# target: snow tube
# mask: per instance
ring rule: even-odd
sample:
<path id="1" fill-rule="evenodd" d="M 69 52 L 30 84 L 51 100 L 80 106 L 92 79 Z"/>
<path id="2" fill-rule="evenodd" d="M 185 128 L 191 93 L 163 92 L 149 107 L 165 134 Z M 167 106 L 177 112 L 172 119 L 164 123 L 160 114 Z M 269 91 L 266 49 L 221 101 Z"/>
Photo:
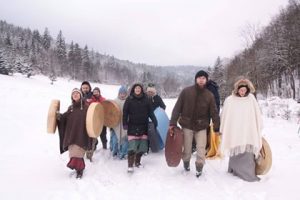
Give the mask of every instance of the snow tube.
<path id="1" fill-rule="evenodd" d="M 49 133 L 54 134 L 56 130 L 57 125 L 56 112 L 60 110 L 60 101 L 58 100 L 52 100 L 50 104 L 49 111 L 48 109 L 47 126 L 47 133 Z"/>
<path id="2" fill-rule="evenodd" d="M 265 139 L 266 138 L 262 138 L 262 147 L 260 151 L 260 154 L 261 156 L 256 163 L 256 167 L 255 169 L 256 175 L 263 175 L 267 173 L 270 169 L 272 165 L 272 154 L 271 149 L 269 145 Z"/>
<path id="3" fill-rule="evenodd" d="M 99 137 L 102 131 L 104 122 L 104 110 L 103 106 L 99 103 L 95 103 L 90 104 L 87 112 L 86 121 L 86 127 L 89 137 L 95 138 Z"/>
<path id="4" fill-rule="evenodd" d="M 112 100 L 106 100 L 102 102 L 101 103 L 104 109 L 104 126 L 112 128 L 116 127 L 120 122 L 121 118 L 121 112 L 117 104 L 117 103 Z"/>
<path id="5" fill-rule="evenodd" d="M 156 118 L 158 123 L 157 130 L 158 134 L 160 137 L 160 144 L 161 150 L 165 145 L 168 131 L 169 123 L 169 119 L 166 113 L 162 108 L 159 107 L 154 110 L 154 114 Z"/>
<path id="6" fill-rule="evenodd" d="M 160 137 L 157 132 L 153 123 L 154 122 L 149 122 L 148 125 L 148 139 L 150 143 L 149 146 L 152 152 L 155 153 L 162 149 L 164 148 L 162 147 L 161 149 L 161 142 L 162 144 Z"/>

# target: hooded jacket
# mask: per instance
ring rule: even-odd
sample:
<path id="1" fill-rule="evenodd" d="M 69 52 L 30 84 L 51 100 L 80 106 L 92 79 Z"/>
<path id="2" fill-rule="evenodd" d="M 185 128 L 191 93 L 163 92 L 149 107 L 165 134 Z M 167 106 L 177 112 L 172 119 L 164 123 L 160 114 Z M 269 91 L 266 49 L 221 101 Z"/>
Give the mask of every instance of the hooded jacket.
<path id="1" fill-rule="evenodd" d="M 123 125 L 124 127 L 128 126 L 128 129 L 127 134 L 129 135 L 136 136 L 147 135 L 149 118 L 151 119 L 155 126 L 156 128 L 157 126 L 157 121 L 150 103 L 143 90 L 143 88 L 141 84 L 134 84 L 131 90 L 130 95 L 126 100 L 124 104 L 123 111 Z M 134 89 L 138 86 L 140 86 L 142 90 L 140 95 L 138 96 L 134 93 Z"/>

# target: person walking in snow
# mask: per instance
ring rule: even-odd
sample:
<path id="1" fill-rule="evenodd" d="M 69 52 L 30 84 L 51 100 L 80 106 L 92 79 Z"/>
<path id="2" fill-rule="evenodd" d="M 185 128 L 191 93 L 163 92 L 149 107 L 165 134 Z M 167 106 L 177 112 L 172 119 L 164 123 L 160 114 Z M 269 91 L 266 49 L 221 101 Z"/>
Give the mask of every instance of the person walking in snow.
<path id="1" fill-rule="evenodd" d="M 113 155 L 114 157 L 117 156 L 121 159 L 125 159 L 127 156 L 128 147 L 128 143 L 127 130 L 126 131 L 123 127 L 122 119 L 122 115 L 121 118 L 120 123 L 115 126 L 116 127 L 111 128 L 110 147 Z M 125 86 L 121 86 L 119 89 L 118 96 L 114 101 L 116 102 L 120 110 L 123 111 L 124 104 L 127 97 L 127 90 Z"/>
<path id="2" fill-rule="evenodd" d="M 89 104 L 94 103 L 101 103 L 106 100 L 105 99 L 101 94 L 100 88 L 96 87 L 93 89 L 92 96 L 89 101 Z M 103 149 L 107 149 L 107 127 L 105 126 L 103 126 L 102 133 L 101 131 L 100 137 Z M 87 152 L 87 158 L 91 160 L 89 161 L 92 161 L 92 157 L 97 146 L 98 142 L 99 141 L 95 138 L 93 138 L 92 147 L 93 147 L 92 150 Z"/>
<path id="3" fill-rule="evenodd" d="M 159 107 L 163 109 L 164 111 L 166 108 L 166 106 L 161 97 L 158 95 L 155 87 L 154 84 L 148 84 L 148 86 L 146 90 L 147 97 L 149 98 L 150 103 L 153 110 L 153 111 Z M 151 145 L 151 143 L 149 139 L 148 140 L 148 148 L 147 153 L 148 155 Z M 151 127 L 153 122 L 149 122 L 149 127 Z M 156 131 L 155 129 L 154 131 Z M 151 134 L 150 132 L 149 134 Z"/>
<path id="4" fill-rule="evenodd" d="M 214 131 L 218 134 L 219 130 L 220 120 L 217 110 L 214 95 L 205 87 L 208 79 L 208 74 L 202 70 L 197 72 L 195 76 L 195 84 L 191 86 L 184 88 L 180 94 L 175 105 L 173 109 L 171 118 L 170 123 L 169 131 L 172 135 L 174 129 L 177 125 L 177 120 L 182 127 L 184 138 L 184 147 L 183 154 L 182 158 L 185 171 L 190 171 L 190 162 L 192 151 L 192 144 L 193 138 L 195 138 L 196 144 L 197 153 L 195 165 L 196 167 L 196 177 L 201 176 L 204 164 L 205 164 L 205 159 L 207 139 L 207 129 L 209 126 L 212 118 Z"/>
<path id="5" fill-rule="evenodd" d="M 148 147 L 147 137 L 148 131 L 148 119 L 149 117 L 157 128 L 157 121 L 152 109 L 149 101 L 144 92 L 142 85 L 137 83 L 132 86 L 131 90 L 130 95 L 126 100 L 124 104 L 123 113 L 123 128 L 127 131 L 129 144 L 128 151 L 128 172 L 133 172 L 133 167 L 134 163 L 136 168 L 141 166 L 141 158 L 143 154 L 147 151 Z"/>
<path id="6" fill-rule="evenodd" d="M 166 109 L 166 105 L 164 103 L 161 97 L 158 95 L 155 87 L 154 84 L 149 84 L 146 90 L 148 98 L 149 98 L 151 105 L 153 109 L 154 110 L 159 107 L 160 107 L 165 110 Z"/>
<path id="7" fill-rule="evenodd" d="M 80 88 L 81 92 L 83 96 L 83 100 L 88 103 L 90 103 L 93 95 L 92 90 L 92 88 L 89 82 L 87 81 L 83 81 Z"/>
<path id="8" fill-rule="evenodd" d="M 251 182 L 260 180 L 255 173 L 255 169 L 256 161 L 259 157 L 259 153 L 262 146 L 262 137 L 261 133 L 263 125 L 262 122 L 262 118 L 260 109 L 256 99 L 253 94 L 255 90 L 252 83 L 247 79 L 241 79 L 234 84 L 234 89 L 231 95 L 226 98 L 221 114 L 221 124 L 220 131 L 222 134 L 221 150 L 223 154 L 231 156 L 229 158 L 228 172 L 239 177 L 244 180 Z"/>
<path id="9" fill-rule="evenodd" d="M 87 133 L 86 126 L 86 117 L 88 106 L 83 100 L 83 96 L 80 90 L 76 88 L 72 89 L 71 97 L 72 103 L 66 112 L 62 114 L 57 113 L 57 121 L 60 139 L 60 149 L 62 154 L 66 151 L 69 151 L 69 155 L 70 159 L 67 165 L 70 169 L 74 170 L 75 168 L 77 175 L 77 179 L 82 177 L 85 166 L 84 158 L 85 152 L 91 148 L 89 145 L 91 140 Z"/>

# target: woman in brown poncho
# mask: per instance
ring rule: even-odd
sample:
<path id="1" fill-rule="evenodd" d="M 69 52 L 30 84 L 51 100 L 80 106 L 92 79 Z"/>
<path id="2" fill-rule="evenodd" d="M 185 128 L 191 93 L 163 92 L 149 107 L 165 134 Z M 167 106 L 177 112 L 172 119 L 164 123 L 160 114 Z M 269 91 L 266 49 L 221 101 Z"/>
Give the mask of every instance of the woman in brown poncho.
<path id="1" fill-rule="evenodd" d="M 88 106 L 89 105 L 85 104 L 82 98 L 82 93 L 78 88 L 73 89 L 71 94 L 72 104 L 65 113 L 58 115 L 58 125 L 60 141 L 60 152 L 63 153 L 66 151 L 69 151 L 70 160 L 67 165 L 71 170 L 75 169 L 77 174 L 77 178 L 81 178 L 83 174 L 83 171 L 85 167 L 84 156 L 85 152 L 90 149 L 89 145 L 91 142 L 91 138 L 87 135 L 86 124 L 86 117 Z"/>

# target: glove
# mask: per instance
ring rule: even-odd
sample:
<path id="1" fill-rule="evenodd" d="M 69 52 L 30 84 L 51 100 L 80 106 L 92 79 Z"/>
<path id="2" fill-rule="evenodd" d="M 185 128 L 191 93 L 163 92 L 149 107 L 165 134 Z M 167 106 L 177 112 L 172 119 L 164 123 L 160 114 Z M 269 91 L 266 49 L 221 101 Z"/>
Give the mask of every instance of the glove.
<path id="1" fill-rule="evenodd" d="M 168 129 L 168 131 L 171 137 L 172 136 L 174 135 L 174 128 L 177 126 L 171 125 L 170 125 Z"/>
<path id="2" fill-rule="evenodd" d="M 61 113 L 60 115 L 59 111 L 56 111 L 56 120 L 58 120 L 59 121 L 61 117 Z"/>
<path id="3" fill-rule="evenodd" d="M 220 136 L 222 134 L 219 132 L 215 132 L 216 135 Z"/>

